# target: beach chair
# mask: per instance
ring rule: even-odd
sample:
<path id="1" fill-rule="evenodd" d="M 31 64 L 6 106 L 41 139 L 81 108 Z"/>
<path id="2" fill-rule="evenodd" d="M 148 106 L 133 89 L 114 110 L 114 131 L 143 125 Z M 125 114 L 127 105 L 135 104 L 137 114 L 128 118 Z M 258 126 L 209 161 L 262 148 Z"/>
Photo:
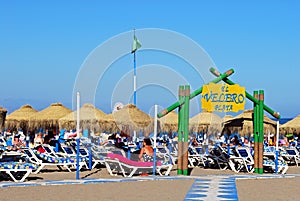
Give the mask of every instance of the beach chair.
<path id="1" fill-rule="evenodd" d="M 274 152 L 264 152 L 263 157 L 263 167 L 265 171 L 268 171 L 275 172 L 276 168 L 276 166 L 275 162 L 276 156 Z M 278 172 L 282 174 L 285 174 L 289 167 L 285 160 L 280 156 L 278 158 Z"/>
<path id="2" fill-rule="evenodd" d="M 44 149 L 46 153 L 57 158 L 63 157 L 67 159 L 67 158 L 76 159 L 77 155 L 76 152 L 73 151 L 72 153 L 68 152 L 69 151 L 63 152 L 56 152 L 54 149 L 54 147 L 48 144 L 44 144 L 39 146 Z M 79 160 L 83 162 L 87 161 L 89 159 L 85 156 L 82 156 L 80 153 L 80 158 Z M 62 145 L 60 146 L 64 148 L 61 149 L 63 150 L 67 149 Z"/>
<path id="3" fill-rule="evenodd" d="M 98 164 L 105 165 L 105 158 L 107 155 L 107 153 L 112 153 L 112 151 L 107 151 L 109 150 L 105 149 L 105 146 L 96 145 L 92 145 L 91 149 L 93 158 L 93 164 L 92 168 L 95 168 Z M 124 150 L 120 149 L 114 149 L 116 152 L 117 153 L 121 155 L 126 156 L 126 154 Z"/>
<path id="4" fill-rule="evenodd" d="M 24 155 L 30 162 L 39 166 L 33 173 L 36 174 L 40 172 L 44 167 L 49 166 L 55 166 L 62 170 L 62 167 L 66 168 L 70 173 L 71 171 L 70 167 L 76 167 L 77 164 L 76 159 L 72 158 L 61 157 L 57 157 L 46 153 L 42 153 L 34 149 L 24 149 Z M 80 170 L 85 163 L 83 162 L 85 161 L 79 161 L 79 168 Z"/>
<path id="5" fill-rule="evenodd" d="M 217 145 L 212 149 L 211 150 L 207 156 L 207 161 L 211 163 L 211 161 L 217 165 L 219 169 L 224 170 L 226 170 L 229 166 L 229 159 L 230 157 L 224 149 L 219 145 Z M 205 166 L 207 166 L 207 163 L 205 163 Z"/>
<path id="6" fill-rule="evenodd" d="M 247 147 L 236 147 L 234 151 L 235 155 L 229 157 L 229 164 L 232 170 L 237 173 L 243 170 L 245 170 L 249 173 L 254 171 L 254 160 L 249 148 Z"/>
<path id="7" fill-rule="evenodd" d="M 30 174 L 33 170 L 37 169 L 37 166 L 31 163 L 12 162 L 0 162 L 0 173 L 3 177 L 7 178 L 8 177 L 14 181 L 15 182 L 23 182 Z"/>
<path id="8" fill-rule="evenodd" d="M 205 166 L 205 162 L 207 159 L 205 155 L 205 153 L 202 148 L 203 147 L 199 147 L 189 146 L 188 151 L 188 163 L 189 167 L 193 167 L 202 165 Z"/>
<path id="9" fill-rule="evenodd" d="M 6 147 L 7 146 L 6 141 L 3 136 L 0 136 L 0 146 Z"/>
<path id="10" fill-rule="evenodd" d="M 286 151 L 282 153 L 282 157 L 289 165 L 294 164 L 295 164 L 297 167 L 300 161 L 300 157 L 299 152 L 296 147 L 290 147 L 292 148 L 288 148 L 285 150 Z"/>
<path id="11" fill-rule="evenodd" d="M 75 158 L 77 157 L 77 151 L 73 147 L 63 144 L 61 144 L 61 147 L 63 155 L 68 157 Z M 81 159 L 79 160 L 85 161 L 85 166 L 88 170 L 88 164 L 87 164 L 89 161 L 89 155 L 88 151 L 85 147 L 81 146 L 79 149 L 79 156 Z M 92 157 L 92 162 L 95 164 L 92 166 L 92 170 L 96 165 L 95 162 L 98 163 L 97 160 Z"/>
<path id="12" fill-rule="evenodd" d="M 82 140 L 81 138 L 79 146 L 79 153 L 81 157 L 86 157 L 88 160 L 89 156 L 89 152 L 87 146 L 90 146 L 90 143 L 85 142 L 88 140 Z M 67 142 L 67 145 L 73 149 L 76 155 L 77 153 L 77 142 L 73 140 L 74 141 L 71 141 Z"/>
<path id="13" fill-rule="evenodd" d="M 121 155 L 127 158 L 128 154 L 124 149 L 119 148 L 112 144 L 107 144 L 105 145 L 93 145 L 91 149 L 92 150 L 93 158 L 100 161 L 99 162 L 99 163 L 104 164 L 104 160 L 108 153 L 112 153 Z"/>
<path id="14" fill-rule="evenodd" d="M 172 155 L 171 154 L 169 150 L 166 145 L 160 145 L 156 147 L 156 155 L 159 160 L 168 161 L 174 165 L 176 164 L 176 160 L 178 160 Z"/>
<path id="15" fill-rule="evenodd" d="M 76 157 L 77 153 L 75 152 L 74 148 L 68 145 L 61 143 L 60 145 L 61 149 L 61 153 L 59 153 L 68 157 Z"/>
<path id="16" fill-rule="evenodd" d="M 114 176 L 120 173 L 125 177 L 131 177 L 136 174 L 139 174 L 147 172 L 152 172 L 153 170 L 153 162 L 140 162 L 131 160 L 121 155 L 112 153 L 108 153 L 106 158 L 105 159 L 105 163 L 107 170 L 108 171 L 110 175 Z M 173 165 L 168 163 L 164 164 L 160 161 L 158 161 L 156 167 L 156 171 L 159 175 L 163 176 L 163 171 L 165 170 L 164 176 L 165 175 L 169 175 L 170 172 L 173 166 Z"/>
<path id="17" fill-rule="evenodd" d="M 46 153 L 55 157 L 64 157 L 64 155 L 59 152 L 56 152 L 52 146 L 48 144 L 42 144 L 37 147 L 41 147 L 45 152 Z"/>
<path id="18" fill-rule="evenodd" d="M 178 144 L 177 142 L 172 140 L 170 143 L 171 147 L 170 145 L 171 150 L 169 151 L 172 159 L 173 164 L 174 166 L 177 162 L 178 156 Z"/>

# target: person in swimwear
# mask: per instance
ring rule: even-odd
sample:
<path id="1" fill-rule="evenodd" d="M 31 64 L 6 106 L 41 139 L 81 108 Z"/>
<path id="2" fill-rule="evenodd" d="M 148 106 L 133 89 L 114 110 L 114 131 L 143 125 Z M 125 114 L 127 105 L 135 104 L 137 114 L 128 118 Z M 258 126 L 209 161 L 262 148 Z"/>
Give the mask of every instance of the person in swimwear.
<path id="1" fill-rule="evenodd" d="M 154 150 L 153 151 L 151 140 L 149 138 L 145 138 L 143 141 L 143 147 L 140 152 L 139 156 L 139 160 L 145 162 L 153 162 L 153 158 Z"/>

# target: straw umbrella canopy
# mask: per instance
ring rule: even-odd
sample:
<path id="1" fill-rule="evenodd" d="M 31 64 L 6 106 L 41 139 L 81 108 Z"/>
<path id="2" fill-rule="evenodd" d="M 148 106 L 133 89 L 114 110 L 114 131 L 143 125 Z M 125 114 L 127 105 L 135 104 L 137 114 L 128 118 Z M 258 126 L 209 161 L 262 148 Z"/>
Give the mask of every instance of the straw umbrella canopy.
<path id="1" fill-rule="evenodd" d="M 5 108 L 1 107 L 0 108 L 0 131 L 2 131 L 4 127 L 6 117 L 7 111 Z"/>
<path id="2" fill-rule="evenodd" d="M 100 132 L 100 122 L 105 118 L 106 114 L 102 111 L 91 104 L 84 104 L 80 109 L 80 124 L 82 128 L 83 129 L 87 129 L 92 130 L 95 132 Z M 59 119 L 59 127 L 62 128 L 69 130 L 74 129 L 76 128 L 77 118 L 77 111 L 75 111 L 70 113 Z"/>
<path id="3" fill-rule="evenodd" d="M 224 124 L 223 132 L 226 131 L 232 133 L 237 132 L 242 136 L 251 136 L 253 133 L 253 124 L 254 120 L 253 115 L 253 110 L 245 110 L 244 112 L 231 119 L 227 120 Z M 276 122 L 272 120 L 265 115 L 264 116 L 264 133 L 275 133 L 276 131 Z"/>
<path id="4" fill-rule="evenodd" d="M 233 116 L 231 115 L 225 115 L 222 119 L 222 123 L 224 123 L 231 119 L 233 119 Z"/>
<path id="5" fill-rule="evenodd" d="M 5 123 L 5 127 L 8 128 L 15 130 L 19 129 L 20 128 L 24 131 L 26 132 L 28 130 L 29 126 L 29 121 L 30 117 L 38 112 L 38 111 L 31 106 L 27 104 L 20 107 L 20 108 L 11 113 L 12 114 L 7 115 Z"/>
<path id="6" fill-rule="evenodd" d="M 204 110 L 190 119 L 190 128 L 191 130 L 199 133 L 199 132 L 203 132 L 209 134 L 215 132 L 213 133 L 221 132 L 221 130 L 222 118 L 216 114 L 211 112 L 206 111 Z"/>
<path id="7" fill-rule="evenodd" d="M 46 129 L 54 128 L 59 129 L 57 127 L 59 126 L 58 121 L 59 119 L 68 114 L 72 112 L 73 111 L 64 106 L 60 103 L 54 103 L 50 105 L 50 106 L 39 112 L 38 112 L 30 117 L 29 123 L 31 128 L 37 129 L 41 128 Z"/>
<path id="8" fill-rule="evenodd" d="M 300 115 L 298 115 L 298 116 L 282 125 L 280 125 L 280 132 L 286 134 L 290 134 L 288 133 L 295 134 L 299 134 L 300 132 Z"/>
<path id="9" fill-rule="evenodd" d="M 160 118 L 159 120 L 161 127 L 161 131 L 166 132 L 177 132 L 178 130 L 178 115 L 174 110 L 170 112 L 166 115 Z"/>
<path id="10" fill-rule="evenodd" d="M 101 122 L 101 127 L 104 132 L 112 133 L 115 132 L 120 131 L 120 130 L 117 125 L 115 121 L 113 113 L 109 113 L 111 114 L 107 114 Z"/>
<path id="11" fill-rule="evenodd" d="M 142 111 L 132 104 L 128 104 L 121 109 L 112 113 L 111 115 L 108 115 L 106 121 L 110 123 L 111 124 L 116 124 L 112 126 L 112 132 L 116 132 L 121 131 L 126 132 L 127 135 L 130 135 L 132 131 L 140 132 L 138 131 L 143 131 L 147 133 L 149 133 L 153 131 L 153 120 L 150 115 L 147 114 Z"/>

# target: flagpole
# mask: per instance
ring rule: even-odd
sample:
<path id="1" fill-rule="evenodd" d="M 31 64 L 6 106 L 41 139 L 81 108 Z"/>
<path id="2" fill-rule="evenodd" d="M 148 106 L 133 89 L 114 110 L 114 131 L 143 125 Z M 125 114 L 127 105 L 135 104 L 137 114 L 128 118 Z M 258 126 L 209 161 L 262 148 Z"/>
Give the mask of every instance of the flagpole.
<path id="1" fill-rule="evenodd" d="M 135 100 L 133 100 L 135 107 L 137 104 L 137 80 L 136 63 L 136 51 L 141 47 L 141 43 L 138 40 L 135 35 L 135 30 L 134 28 L 134 31 L 133 42 L 131 54 L 132 52 L 134 56 L 134 72 L 133 81 L 134 95 L 133 99 Z"/>
<path id="2" fill-rule="evenodd" d="M 134 74 L 133 79 L 134 87 L 133 85 L 134 91 L 134 98 L 133 96 L 134 100 L 134 104 L 136 107 L 137 103 L 137 99 L 136 86 L 136 51 L 134 51 Z"/>

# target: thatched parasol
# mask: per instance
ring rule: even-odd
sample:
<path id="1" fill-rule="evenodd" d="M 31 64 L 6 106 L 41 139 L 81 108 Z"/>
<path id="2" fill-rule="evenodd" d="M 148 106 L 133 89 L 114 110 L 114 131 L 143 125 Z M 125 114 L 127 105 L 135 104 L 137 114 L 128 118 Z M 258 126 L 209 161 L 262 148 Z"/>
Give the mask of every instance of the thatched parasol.
<path id="1" fill-rule="evenodd" d="M 166 115 L 159 119 L 159 120 L 161 127 L 161 131 L 166 132 L 177 132 L 178 130 L 178 115 L 174 110 L 172 111 Z"/>
<path id="2" fill-rule="evenodd" d="M 284 134 L 290 134 L 288 133 L 295 134 L 299 134 L 300 132 L 300 115 L 298 115 L 298 116 L 282 125 L 280 125 L 280 132 Z"/>
<path id="3" fill-rule="evenodd" d="M 43 110 L 31 116 L 29 122 L 31 128 L 37 129 L 41 128 L 45 129 L 56 128 L 60 125 L 58 125 L 58 120 L 64 116 L 72 112 L 73 111 L 69 109 L 64 106 L 60 103 L 54 103 L 50 105 L 50 106 Z"/>
<path id="4" fill-rule="evenodd" d="M 30 117 L 38 112 L 38 111 L 31 106 L 27 104 L 25 105 L 24 105 L 17 110 L 6 116 L 5 127 L 13 130 L 17 130 L 20 128 L 24 131 L 22 132 L 27 132 L 27 131 L 29 127 L 29 121 Z"/>
<path id="5" fill-rule="evenodd" d="M 112 132 L 122 131 L 126 130 L 127 134 L 131 135 L 131 132 L 136 131 L 136 132 L 143 131 L 148 133 L 153 131 L 153 120 L 150 116 L 139 109 L 134 105 L 132 104 L 128 104 L 121 109 L 112 113 L 112 114 L 107 116 L 106 121 L 113 127 Z M 116 125 L 111 125 L 111 124 L 115 124 Z"/>
<path id="6" fill-rule="evenodd" d="M 1 107 L 0 108 L 0 131 L 3 131 L 4 126 L 6 117 L 7 111 L 5 108 Z"/>
<path id="7" fill-rule="evenodd" d="M 227 120 L 224 124 L 223 132 L 226 130 L 227 133 L 228 131 L 232 133 L 237 132 L 242 136 L 251 136 L 253 133 L 253 110 L 245 110 L 244 112 L 231 119 Z M 276 131 L 276 122 L 272 120 L 265 115 L 264 116 L 264 133 L 275 133 Z"/>
<path id="8" fill-rule="evenodd" d="M 203 111 L 201 112 L 190 119 L 190 129 L 194 132 L 202 132 L 210 134 L 210 133 L 215 132 L 221 132 L 222 118 L 216 114 L 207 111 Z"/>
<path id="9" fill-rule="evenodd" d="M 224 123 L 231 119 L 233 119 L 233 116 L 231 115 L 225 115 L 222 119 L 222 123 Z"/>
<path id="10" fill-rule="evenodd" d="M 111 133 L 121 131 L 121 129 L 119 129 L 115 121 L 113 113 L 109 113 L 111 114 L 107 114 L 101 122 L 101 127 L 104 132 L 106 132 Z"/>
<path id="11" fill-rule="evenodd" d="M 94 105 L 90 104 L 84 104 L 80 109 L 80 124 L 83 129 L 86 129 L 91 130 L 95 132 L 100 132 L 101 128 L 100 127 L 100 122 L 103 121 L 106 115 L 104 112 L 99 109 L 97 109 Z M 77 118 L 77 111 L 75 111 L 70 113 L 59 119 L 59 127 L 62 128 L 70 130 L 76 128 Z"/>

